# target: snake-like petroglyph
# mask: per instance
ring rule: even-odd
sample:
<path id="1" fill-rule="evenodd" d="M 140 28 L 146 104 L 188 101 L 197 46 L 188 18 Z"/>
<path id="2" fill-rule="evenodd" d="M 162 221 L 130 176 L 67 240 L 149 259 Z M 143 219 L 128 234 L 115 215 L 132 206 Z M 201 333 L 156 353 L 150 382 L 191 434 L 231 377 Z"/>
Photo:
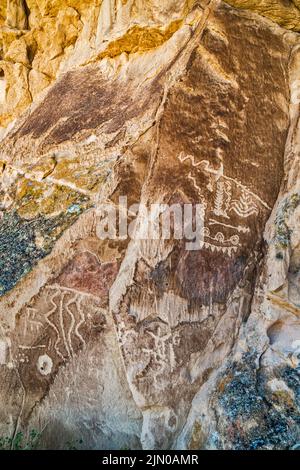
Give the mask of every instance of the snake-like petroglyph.
<path id="1" fill-rule="evenodd" d="M 217 170 L 213 168 L 208 160 L 202 160 L 199 162 L 195 162 L 195 157 L 192 155 L 186 155 L 182 152 L 181 152 L 178 157 L 179 161 L 183 164 L 187 160 L 191 162 L 192 166 L 193 167 L 198 168 L 203 171 L 211 174 L 215 175 L 217 181 L 224 173 L 224 167 L 222 161 L 220 161 L 220 166 Z"/>
<path id="2" fill-rule="evenodd" d="M 85 316 L 82 306 L 82 295 L 77 292 L 73 292 L 69 289 L 65 289 L 61 287 L 49 286 L 47 288 L 49 292 L 49 300 L 53 307 L 46 313 L 46 320 L 48 324 L 53 330 L 56 336 L 54 347 L 58 355 L 64 359 L 67 357 L 72 357 L 74 353 L 73 341 L 77 338 L 83 347 L 85 345 L 85 341 L 83 337 L 80 333 L 80 327 L 84 324 Z"/>

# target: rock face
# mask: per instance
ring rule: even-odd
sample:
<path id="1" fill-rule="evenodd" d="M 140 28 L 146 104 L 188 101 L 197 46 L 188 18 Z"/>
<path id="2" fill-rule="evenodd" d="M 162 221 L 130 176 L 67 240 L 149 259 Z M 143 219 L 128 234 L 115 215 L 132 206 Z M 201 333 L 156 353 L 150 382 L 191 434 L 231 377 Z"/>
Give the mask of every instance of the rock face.
<path id="1" fill-rule="evenodd" d="M 0 222 L 0 435 L 14 439 L 18 432 L 39 432 L 38 447 L 54 449 L 72 446 L 93 449 L 291 449 L 300 442 L 300 184 L 299 166 L 300 40 L 300 10 L 298 1 L 228 2 L 215 1 L 71 0 L 11 0 L 1 3 L 1 76 Z M 109 202 L 116 207 L 125 195 L 129 204 L 201 205 L 202 236 L 199 248 L 187 251 L 187 243 L 174 234 L 170 239 L 100 236 L 103 204 Z M 146 223 L 141 207 L 137 211 L 136 231 Z"/>

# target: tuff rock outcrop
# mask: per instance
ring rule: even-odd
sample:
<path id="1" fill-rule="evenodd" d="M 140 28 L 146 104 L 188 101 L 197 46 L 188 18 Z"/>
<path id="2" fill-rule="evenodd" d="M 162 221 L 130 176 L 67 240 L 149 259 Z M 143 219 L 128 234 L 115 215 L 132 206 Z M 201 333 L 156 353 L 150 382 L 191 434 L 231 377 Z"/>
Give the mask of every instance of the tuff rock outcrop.
<path id="1" fill-rule="evenodd" d="M 7 0 L 1 0 L 0 126 L 0 437 L 39 432 L 39 448 L 60 449 L 72 444 L 87 449 L 293 449 L 300 444 L 300 140 L 299 113 L 300 94 L 300 4 L 298 0 L 201 1 L 185 0 Z M 129 203 L 202 204 L 204 225 L 201 249 L 188 251 L 183 240 L 100 239 L 101 205 L 107 201 L 118 206 L 119 196 L 127 196 Z"/>

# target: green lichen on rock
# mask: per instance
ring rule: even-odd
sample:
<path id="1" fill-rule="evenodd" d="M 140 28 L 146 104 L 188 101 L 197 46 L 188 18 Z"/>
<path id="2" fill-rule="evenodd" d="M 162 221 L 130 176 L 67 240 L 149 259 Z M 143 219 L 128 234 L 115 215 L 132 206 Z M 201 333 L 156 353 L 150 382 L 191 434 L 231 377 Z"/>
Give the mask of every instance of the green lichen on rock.
<path id="1" fill-rule="evenodd" d="M 282 249 L 286 249 L 289 245 L 292 232 L 288 225 L 288 218 L 292 215 L 295 210 L 300 204 L 300 193 L 296 192 L 284 200 L 280 207 L 275 220 L 275 226 L 276 230 L 275 239 L 275 245 L 278 250 Z M 280 255 L 278 257 L 280 260 Z"/>
<path id="2" fill-rule="evenodd" d="M 77 203 L 75 211 L 73 204 L 66 212 L 54 217 L 47 217 L 40 215 L 34 219 L 28 220 L 21 218 L 17 211 L 13 211 L 5 213 L 0 223 L 0 296 L 2 296 L 12 289 L 22 277 L 29 273 L 38 262 L 40 260 L 50 253 L 56 241 L 69 226 L 73 224 L 81 213 L 88 207 L 87 201 L 82 200 Z"/>
<path id="3" fill-rule="evenodd" d="M 12 436 L 0 436 L 0 450 L 35 450 L 38 445 L 41 435 L 38 431 L 33 429 L 28 434 L 21 432 L 23 431 L 18 431 L 15 436 L 11 437 Z"/>
<path id="4" fill-rule="evenodd" d="M 291 407 L 291 402 L 287 400 L 284 407 L 273 399 L 266 385 L 268 380 L 267 371 L 257 369 L 258 358 L 256 354 L 248 353 L 243 355 L 242 361 L 233 363 L 224 374 L 229 375 L 230 379 L 219 392 L 217 400 L 222 410 L 222 414 L 219 420 L 219 428 L 226 429 L 227 433 L 223 440 L 229 440 L 231 449 L 289 449 L 299 441 L 300 435 L 300 409 L 299 405 L 300 387 L 300 378 L 299 371 L 289 368 L 279 369 L 275 372 L 289 387 L 294 389 L 296 398 Z"/>
<path id="5" fill-rule="evenodd" d="M 295 397 L 295 402 L 299 409 L 300 409 L 300 370 L 299 366 L 295 369 L 290 367 L 286 367 L 282 372 L 282 376 L 285 381 L 290 389 L 293 390 Z M 299 419 L 299 423 L 300 425 L 300 421 Z"/>

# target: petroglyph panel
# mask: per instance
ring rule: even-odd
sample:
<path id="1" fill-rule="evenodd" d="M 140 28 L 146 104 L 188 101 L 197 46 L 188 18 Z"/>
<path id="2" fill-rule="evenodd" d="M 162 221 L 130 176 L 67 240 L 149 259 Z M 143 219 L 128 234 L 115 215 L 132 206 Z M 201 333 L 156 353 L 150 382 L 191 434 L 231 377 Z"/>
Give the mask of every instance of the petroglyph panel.
<path id="1" fill-rule="evenodd" d="M 24 389 L 26 400 L 22 418 L 25 418 L 32 408 L 34 401 L 43 398 L 61 366 L 64 366 L 92 341 L 96 340 L 103 332 L 106 324 L 105 311 L 102 307 L 103 303 L 97 297 L 55 284 L 47 286 L 25 307 L 19 313 L 16 319 L 16 326 L 14 332 L 10 335 L 12 363 L 17 367 Z"/>
<path id="2" fill-rule="evenodd" d="M 159 130 L 157 156 L 149 189 L 150 199 L 155 197 L 153 188 L 162 187 L 165 200 L 177 189 L 189 202 L 202 203 L 205 209 L 205 224 L 203 248 L 199 253 L 181 254 L 180 269 L 186 284 L 192 283 L 191 293 L 198 291 L 198 299 L 206 300 L 207 287 L 211 286 L 213 299 L 220 299 L 217 284 L 224 284 L 228 294 L 241 277 L 251 252 L 260 245 L 263 228 L 278 194 L 283 167 L 283 155 L 289 120 L 286 106 L 281 106 L 275 98 L 279 88 L 283 99 L 287 104 L 289 98 L 284 68 L 270 50 L 285 50 L 286 46 L 282 37 L 265 28 L 258 29 L 248 18 L 242 18 L 225 6 L 220 6 L 210 19 L 202 35 L 201 45 L 193 50 L 185 73 L 169 92 Z M 241 29 L 246 32 L 237 43 L 236 36 Z M 195 279 L 195 271 L 201 272 L 198 283 Z M 263 99 L 264 104 L 257 115 L 256 110 Z M 200 280 L 205 276 L 211 278 L 207 284 Z M 249 51 L 249 58 L 245 61 L 244 50 Z"/>
<path id="3" fill-rule="evenodd" d="M 147 247 L 132 242 L 119 276 L 112 290 L 115 297 L 116 286 L 123 288 L 119 307 L 114 313 L 129 383 L 138 403 L 146 409 L 158 404 L 176 410 L 176 421 L 184 421 L 185 409 L 178 406 L 181 396 L 192 397 L 194 388 L 208 379 L 212 370 L 227 354 L 243 319 L 249 312 L 264 228 L 278 194 L 283 168 L 284 149 L 289 122 L 288 110 L 289 91 L 287 86 L 288 46 L 281 35 L 264 26 L 259 26 L 246 17 L 240 18 L 232 9 L 221 5 L 211 16 L 201 37 L 191 52 L 185 71 L 168 92 L 156 131 L 156 146 L 152 153 L 151 172 L 143 188 L 143 199 L 150 204 L 154 202 L 202 204 L 204 211 L 204 237 L 199 251 L 186 251 L 183 241 L 173 240 L 165 244 L 168 250 L 158 250 L 159 241 L 146 242 Z M 154 427 L 155 416 L 145 412 L 148 428 Z M 286 106 L 281 106 L 275 98 L 279 88 Z M 278 60 L 276 54 L 279 49 L 282 53 L 282 64 Z M 249 60 L 245 60 L 244 50 L 249 50 Z M 241 29 L 245 32 L 237 42 Z M 126 270 L 129 266 L 127 281 L 126 291 Z"/>
<path id="4" fill-rule="evenodd" d="M 80 292 L 55 284 L 47 286 L 31 304 L 25 307 L 25 310 L 20 312 L 18 320 L 18 329 L 20 332 L 18 338 L 19 350 L 23 352 L 24 358 L 27 362 L 26 350 L 35 349 L 41 349 L 43 353 L 47 353 L 64 362 L 71 357 L 81 348 L 86 344 L 86 337 L 90 334 L 89 330 L 100 328 L 103 322 L 103 318 L 101 314 L 100 300 L 92 296 L 84 295 Z M 42 339 L 45 335 L 45 341 L 41 340 L 42 344 L 32 344 L 32 340 L 36 343 L 36 338 L 40 336 Z M 46 328 L 47 334 L 44 333 Z"/>

